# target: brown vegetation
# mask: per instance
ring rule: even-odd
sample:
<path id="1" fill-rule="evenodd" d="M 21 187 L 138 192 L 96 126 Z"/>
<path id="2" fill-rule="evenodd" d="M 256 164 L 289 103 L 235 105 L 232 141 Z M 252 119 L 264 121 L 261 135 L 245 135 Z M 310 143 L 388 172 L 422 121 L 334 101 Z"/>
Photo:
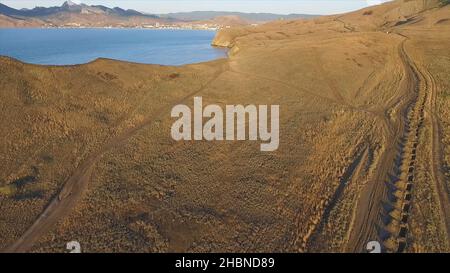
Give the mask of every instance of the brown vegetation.
<path id="1" fill-rule="evenodd" d="M 63 252 L 68 241 L 78 240 L 85 251 L 104 252 L 288 252 L 365 251 L 367 241 L 379 240 L 387 251 L 429 252 L 450 251 L 448 231 L 448 199 L 450 152 L 450 82 L 448 78 L 450 66 L 450 30 L 448 24 L 435 24 L 449 15 L 450 7 L 436 6 L 438 1 L 395 1 L 371 8 L 372 16 L 362 16 L 363 11 L 311 20 L 279 21 L 256 27 L 230 28 L 219 33 L 213 44 L 231 48 L 230 59 L 179 67 L 140 65 L 108 60 L 98 60 L 89 64 L 65 67 L 47 67 L 24 64 L 8 58 L 0 58 L 0 109 L 2 113 L 0 141 L 3 145 L 0 154 L 0 205 L 3 211 L 0 226 L 0 248 L 10 251 Z M 260 153 L 258 143 L 245 141 L 227 142 L 175 142 L 170 137 L 170 109 L 179 102 L 191 105 L 193 95 L 202 96 L 204 104 L 280 104 L 280 147 L 276 152 Z M 408 182 L 414 183 L 409 198 L 401 186 Z M 392 199 L 392 188 L 400 189 L 401 198 Z M 412 154 L 414 177 L 409 182 L 410 160 Z M 411 205 L 407 212 L 403 211 L 405 200 Z"/>

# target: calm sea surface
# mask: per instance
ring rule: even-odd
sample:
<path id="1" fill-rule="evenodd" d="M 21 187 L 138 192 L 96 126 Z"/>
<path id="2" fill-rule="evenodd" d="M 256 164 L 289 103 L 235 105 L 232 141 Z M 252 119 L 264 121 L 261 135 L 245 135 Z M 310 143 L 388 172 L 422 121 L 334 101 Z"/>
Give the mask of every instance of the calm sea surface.
<path id="1" fill-rule="evenodd" d="M 63 65 L 86 63 L 100 57 L 115 59 L 140 63 L 170 65 L 180 65 L 207 61 L 226 57 L 226 50 L 210 47 L 215 31 L 192 30 L 160 30 L 138 29 L 0 29 L 0 55 L 9 56 L 28 63 L 40 64 Z"/>

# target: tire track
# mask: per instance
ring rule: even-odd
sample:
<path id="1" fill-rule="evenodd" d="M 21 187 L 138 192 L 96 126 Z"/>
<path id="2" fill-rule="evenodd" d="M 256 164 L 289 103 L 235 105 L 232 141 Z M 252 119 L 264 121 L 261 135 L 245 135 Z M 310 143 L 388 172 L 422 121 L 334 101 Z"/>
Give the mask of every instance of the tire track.
<path id="1" fill-rule="evenodd" d="M 423 78 L 426 85 L 426 88 L 430 94 L 430 99 L 429 104 L 430 108 L 429 112 L 429 116 L 431 120 L 432 130 L 432 150 L 430 155 L 432 168 L 432 175 L 433 177 L 435 190 L 438 196 L 439 203 L 441 210 L 441 214 L 444 220 L 445 229 L 447 237 L 447 242 L 450 246 L 450 202 L 449 198 L 450 194 L 442 167 L 444 166 L 443 153 L 443 149 L 441 141 L 441 134 L 438 117 L 435 111 L 438 109 L 437 100 L 437 84 L 432 74 L 426 68 L 422 68 L 418 70 Z"/>
<path id="2" fill-rule="evenodd" d="M 417 150 L 419 144 L 419 140 L 426 121 L 425 111 L 428 102 L 432 109 L 437 106 L 435 100 L 436 94 L 436 86 L 434 81 L 428 71 L 419 69 L 412 59 L 407 55 L 403 42 L 402 50 L 404 59 L 408 65 L 407 70 L 414 82 L 414 91 L 417 95 L 414 104 L 410 106 L 406 119 L 405 132 L 399 144 L 397 159 L 394 163 L 394 176 L 387 182 L 388 190 L 388 196 L 384 207 L 383 218 L 385 226 L 385 230 L 380 234 L 386 251 L 400 253 L 404 252 L 407 248 L 409 240 L 409 223 L 411 209 L 414 199 L 414 190 L 416 178 Z M 432 150 L 430 156 L 432 168 L 431 172 L 438 198 L 439 205 L 444 222 L 448 239 L 448 228 L 449 224 L 448 209 L 448 193 L 441 175 L 441 150 L 439 144 L 439 129 L 437 120 L 434 114 L 431 115 L 432 137 Z"/>
<path id="3" fill-rule="evenodd" d="M 394 167 L 392 163 L 398 161 L 398 155 L 396 143 L 401 142 L 406 126 L 404 117 L 408 111 L 415 102 L 416 96 L 410 92 L 414 85 L 414 80 L 413 76 L 410 72 L 404 52 L 404 40 L 398 44 L 398 53 L 403 65 L 404 75 L 399 87 L 400 93 L 403 94 L 403 98 L 397 102 L 389 103 L 386 107 L 398 105 L 399 109 L 397 113 L 398 117 L 398 122 L 391 124 L 387 116 L 383 115 L 386 136 L 388 140 L 382 147 L 380 154 L 374 163 L 377 165 L 374 173 L 367 184 L 360 193 L 355 211 L 355 216 L 351 226 L 350 236 L 345 251 L 352 252 L 366 252 L 366 245 L 369 241 L 380 240 L 380 236 L 383 236 L 383 230 L 381 226 L 382 218 L 380 215 L 383 210 L 384 205 L 382 201 L 386 198 L 387 190 L 383 182 L 389 179 L 389 174 L 393 172 Z"/>
<path id="4" fill-rule="evenodd" d="M 328 224 L 331 213 L 337 205 L 341 198 L 348 184 L 357 179 L 360 178 L 363 167 L 365 162 L 367 162 L 369 153 L 369 147 L 365 147 L 355 155 L 355 159 L 347 168 L 347 169 L 340 179 L 339 184 L 334 193 L 329 200 L 326 206 L 322 215 L 319 223 L 316 227 L 314 231 L 308 241 L 308 249 L 315 247 L 326 225 Z"/>
<path id="5" fill-rule="evenodd" d="M 354 27 L 348 26 L 346 22 L 344 22 L 341 18 L 344 16 L 339 16 L 333 20 L 342 24 L 344 29 L 348 30 L 350 32 L 356 32 L 356 29 Z"/>

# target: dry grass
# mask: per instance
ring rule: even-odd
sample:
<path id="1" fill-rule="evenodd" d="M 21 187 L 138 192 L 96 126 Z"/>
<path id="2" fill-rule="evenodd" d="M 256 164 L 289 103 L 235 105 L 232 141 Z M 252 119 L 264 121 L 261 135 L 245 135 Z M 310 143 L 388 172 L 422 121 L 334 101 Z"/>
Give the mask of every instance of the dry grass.
<path id="1" fill-rule="evenodd" d="M 382 17 L 398 7 L 397 1 L 373 9 L 372 15 L 362 17 L 361 11 L 344 16 L 340 21 L 333 17 L 324 17 L 313 20 L 279 21 L 258 27 L 231 29 L 218 36 L 215 43 L 233 47 L 229 60 L 179 67 L 139 65 L 107 60 L 71 67 L 46 67 L 27 65 L 5 58 L 0 59 L 0 109 L 2 113 L 0 140 L 3 145 L 0 154 L 0 204 L 4 221 L 0 222 L 0 249 L 8 246 L 23 234 L 80 164 L 90 155 L 101 152 L 102 157 L 95 162 L 88 188 L 81 199 L 35 246 L 32 251 L 63 252 L 67 241 L 78 240 L 86 252 L 233 252 L 344 251 L 353 237 L 356 214 L 367 202 L 364 193 L 383 182 L 378 180 L 377 172 L 389 172 L 379 167 L 392 148 L 393 136 L 401 114 L 401 103 L 409 95 L 402 89 L 404 70 L 399 54 L 402 36 L 374 30 Z M 170 110 L 182 98 L 196 91 L 205 104 L 280 104 L 280 148 L 274 153 L 261 153 L 257 142 L 175 142 L 170 137 Z M 446 24 L 432 25 L 447 13 L 437 10 L 423 15 L 423 21 L 395 29 L 411 37 L 407 48 L 416 61 L 435 75 L 439 86 L 439 113 L 446 166 L 450 164 L 450 118 L 448 38 L 450 31 Z M 448 251 L 439 213 L 437 196 L 430 175 L 430 127 L 420 137 L 419 164 L 412 219 L 412 243 L 407 251 Z M 145 126 L 107 149 L 102 148 L 114 138 L 144 122 Z M 193 105 L 190 97 L 181 103 Z M 26 177 L 34 177 L 33 181 L 22 183 Z M 384 200 L 375 199 L 376 207 Z M 436 29 L 422 31 L 431 25 Z"/>

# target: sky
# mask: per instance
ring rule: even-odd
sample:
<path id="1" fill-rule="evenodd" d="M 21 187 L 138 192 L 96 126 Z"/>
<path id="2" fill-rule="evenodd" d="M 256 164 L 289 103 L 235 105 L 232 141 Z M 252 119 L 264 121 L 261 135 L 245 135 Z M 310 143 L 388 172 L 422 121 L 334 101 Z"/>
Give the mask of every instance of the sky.
<path id="1" fill-rule="evenodd" d="M 298 13 L 305 14 L 316 14 L 320 15 L 341 13 L 359 9 L 386 1 L 380 0 L 107 0 L 71 0 L 79 4 L 80 2 L 91 5 L 104 5 L 110 7 L 118 6 L 127 9 L 134 9 L 139 11 L 157 14 L 174 12 L 197 11 L 228 11 L 251 12 L 264 12 L 282 14 Z M 65 0 L 0 0 L 0 3 L 7 5 L 14 8 L 32 8 L 36 6 L 60 6 Z"/>

